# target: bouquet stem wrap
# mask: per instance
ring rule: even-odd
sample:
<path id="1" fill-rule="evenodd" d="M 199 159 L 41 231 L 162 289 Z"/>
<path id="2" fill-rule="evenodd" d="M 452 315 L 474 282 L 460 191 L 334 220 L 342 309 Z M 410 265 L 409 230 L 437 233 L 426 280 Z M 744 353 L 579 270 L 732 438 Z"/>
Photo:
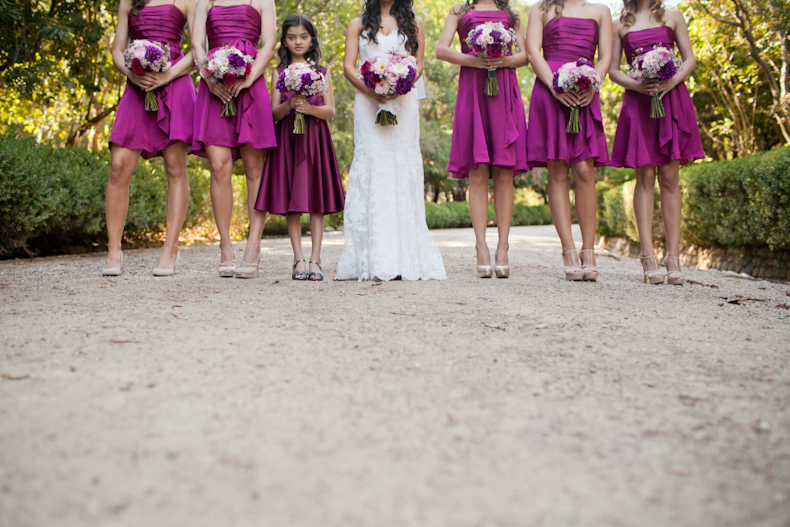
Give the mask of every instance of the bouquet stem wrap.
<path id="1" fill-rule="evenodd" d="M 294 134 L 301 135 L 305 134 L 306 127 L 305 124 L 305 115 L 296 111 L 296 114 L 293 132 Z"/>
<path id="2" fill-rule="evenodd" d="M 237 111 L 234 98 L 232 98 L 224 103 L 222 108 L 221 117 L 234 117 L 237 115 Z"/>
<path id="3" fill-rule="evenodd" d="M 660 92 L 653 96 L 652 95 L 651 104 L 651 111 L 650 118 L 661 118 L 665 117 L 665 112 L 663 102 L 661 98 L 660 98 L 663 92 Z"/>
<path id="4" fill-rule="evenodd" d="M 575 105 L 571 107 L 570 116 L 566 128 L 566 132 L 571 133 L 580 133 L 580 122 L 579 113 L 580 105 Z"/>
<path id="5" fill-rule="evenodd" d="M 487 70 L 487 78 L 484 93 L 489 96 L 497 96 L 500 92 L 496 75 L 496 69 L 491 70 Z"/>

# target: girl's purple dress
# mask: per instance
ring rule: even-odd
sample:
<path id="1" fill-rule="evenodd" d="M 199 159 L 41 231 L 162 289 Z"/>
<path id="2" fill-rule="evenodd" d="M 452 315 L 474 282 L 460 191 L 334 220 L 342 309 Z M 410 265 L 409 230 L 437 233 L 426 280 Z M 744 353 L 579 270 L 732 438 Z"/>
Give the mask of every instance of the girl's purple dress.
<path id="1" fill-rule="evenodd" d="M 283 119 L 276 123 L 275 128 L 278 147 L 269 151 L 265 163 L 255 209 L 279 215 L 302 213 L 332 214 L 344 210 L 344 192 L 328 122 L 305 114 L 305 134 L 293 134 L 296 111 L 292 109 Z M 316 95 L 307 99 L 312 106 L 324 106 L 322 95 Z M 294 94 L 286 91 L 282 96 L 282 102 L 288 101 Z M 322 72 L 325 76 L 327 69 L 323 68 Z"/>
<path id="2" fill-rule="evenodd" d="M 488 74 L 486 70 L 468 67 L 461 67 L 454 118 L 453 132 L 448 170 L 454 178 L 466 178 L 470 170 L 475 170 L 480 163 L 512 169 L 515 176 L 528 170 L 527 161 L 527 133 L 526 120 L 516 70 L 508 68 L 498 68 L 496 75 L 500 91 L 498 96 L 485 95 L 484 90 Z M 463 54 L 474 54 L 465 41 L 470 31 L 480 24 L 487 22 L 502 22 L 507 30 L 511 27 L 506 11 L 491 11 L 468 11 L 459 19 L 458 31 Z"/>
<path id="3" fill-rule="evenodd" d="M 665 95 L 662 100 L 666 116 L 662 118 L 650 118 L 651 104 L 651 96 L 630 90 L 626 90 L 615 136 L 612 155 L 612 165 L 619 167 L 663 166 L 678 158 L 683 165 L 692 159 L 705 157 L 702 146 L 695 110 L 688 89 L 684 83 L 679 85 Z M 649 51 L 657 44 L 672 49 L 675 43 L 674 31 L 668 25 L 628 33 L 622 39 L 629 65 L 641 49 Z"/>
<path id="4" fill-rule="evenodd" d="M 599 93 L 595 94 L 591 103 L 586 107 L 579 109 L 580 133 L 565 132 L 571 110 L 553 96 L 551 87 L 546 86 L 539 80 L 535 81 L 529 108 L 528 157 L 530 168 L 547 166 L 547 161 L 564 161 L 569 164 L 593 158 L 595 166 L 609 166 L 609 156 L 603 126 Z M 543 55 L 552 72 L 556 72 L 563 64 L 583 58 L 593 61 L 598 43 L 599 28 L 596 20 L 583 18 L 563 17 L 558 20 L 553 18 L 543 27 Z"/>
<path id="5" fill-rule="evenodd" d="M 145 110 L 145 92 L 128 80 L 117 110 L 112 134 L 109 143 L 133 150 L 139 149 L 143 158 L 147 159 L 162 155 L 163 150 L 171 144 L 180 141 L 185 142 L 188 146 L 192 144 L 193 113 L 196 96 L 194 86 L 189 75 L 185 75 L 156 90 L 159 112 L 150 112 Z M 176 5 L 145 6 L 136 14 L 130 14 L 128 20 L 131 40 L 142 39 L 166 43 L 170 46 L 172 65 L 183 59 L 181 44 L 183 39 L 186 19 Z"/>
<path id="6" fill-rule="evenodd" d="M 212 94 L 202 78 L 200 82 L 195 109 L 193 152 L 205 157 L 205 145 L 214 145 L 231 147 L 233 159 L 239 159 L 239 146 L 248 145 L 258 149 L 276 147 L 276 143 L 270 99 L 265 78 L 261 76 L 247 89 L 243 90 L 235 100 L 237 115 L 232 117 L 221 117 L 223 102 Z M 261 33 L 261 14 L 249 4 L 227 6 L 211 6 L 207 17 L 206 30 L 209 41 L 209 57 L 216 49 L 225 45 L 234 46 L 245 54 L 256 58 L 258 51 L 257 47 Z"/>

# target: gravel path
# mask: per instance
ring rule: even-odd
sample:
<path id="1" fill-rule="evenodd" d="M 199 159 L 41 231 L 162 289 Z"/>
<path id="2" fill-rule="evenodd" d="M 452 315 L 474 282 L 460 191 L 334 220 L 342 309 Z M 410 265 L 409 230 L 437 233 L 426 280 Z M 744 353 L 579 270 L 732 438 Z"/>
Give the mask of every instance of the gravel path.
<path id="1" fill-rule="evenodd" d="M 123 277 L 100 279 L 104 254 L 0 262 L 0 527 L 134 526 L 418 527 L 567 526 L 790 526 L 790 295 L 790 286 L 686 268 L 687 277 L 706 285 L 642 286 L 638 261 L 599 256 L 599 283 L 566 283 L 562 278 L 559 245 L 552 227 L 514 228 L 511 243 L 512 279 L 475 279 L 472 230 L 435 231 L 450 276 L 446 282 L 348 282 L 300 283 L 291 281 L 288 239 L 266 240 L 261 277 L 253 282 L 216 277 L 217 246 L 183 248 L 180 273 L 171 278 L 153 279 L 157 249 L 127 251 Z M 342 233 L 327 233 L 324 260 L 331 277 L 342 247 Z"/>

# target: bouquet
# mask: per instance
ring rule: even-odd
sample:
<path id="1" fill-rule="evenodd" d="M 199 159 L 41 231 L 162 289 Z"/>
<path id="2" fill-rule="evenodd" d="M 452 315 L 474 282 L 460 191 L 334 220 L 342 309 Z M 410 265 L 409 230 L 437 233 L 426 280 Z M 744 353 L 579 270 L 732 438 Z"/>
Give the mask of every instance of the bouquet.
<path id="1" fill-rule="evenodd" d="M 417 75 L 417 62 L 415 56 L 393 53 L 387 53 L 369 59 L 362 64 L 360 70 L 360 77 L 368 88 L 373 89 L 378 95 L 403 95 L 408 93 L 413 89 Z M 380 106 L 375 123 L 382 126 L 397 125 L 397 117 L 394 105 Z"/>
<path id="2" fill-rule="evenodd" d="M 323 74 L 315 70 L 315 65 L 312 63 L 293 63 L 286 68 L 280 75 L 275 87 L 282 93 L 286 91 L 291 91 L 306 97 L 323 94 L 327 88 Z M 293 133 L 296 134 L 305 134 L 305 119 L 303 114 L 297 112 Z"/>
<path id="3" fill-rule="evenodd" d="M 477 26 L 469 32 L 466 41 L 467 45 L 474 51 L 476 55 L 495 59 L 504 56 L 508 56 L 512 55 L 513 46 L 517 44 L 515 32 L 511 29 L 507 31 L 501 22 L 487 22 Z M 485 94 L 491 96 L 495 96 L 499 94 L 499 89 L 496 77 L 496 69 L 488 70 L 488 76 L 485 88 Z"/>
<path id="4" fill-rule="evenodd" d="M 579 93 L 590 91 L 597 91 L 602 84 L 602 80 L 598 72 L 591 61 L 582 58 L 577 61 L 564 64 L 554 73 L 553 82 L 553 90 L 557 93 L 561 94 L 569 91 L 575 91 Z M 566 127 L 566 132 L 573 133 L 580 133 L 579 110 L 579 106 L 574 104 L 571 108 L 569 121 Z"/>
<path id="5" fill-rule="evenodd" d="M 649 52 L 643 52 L 641 48 L 637 50 L 637 54 L 634 58 L 628 72 L 628 76 L 640 82 L 644 80 L 653 80 L 655 79 L 663 81 L 671 79 L 682 66 L 682 62 L 673 51 L 662 46 L 656 45 Z M 660 92 L 652 96 L 650 118 L 660 118 L 665 116 L 664 106 L 661 97 L 662 93 Z"/>
<path id="6" fill-rule="evenodd" d="M 226 86 L 230 86 L 239 80 L 245 80 L 251 69 L 254 60 L 250 55 L 246 55 L 235 47 L 226 45 L 214 51 L 201 66 L 200 75 L 209 82 L 214 83 L 222 82 Z M 234 100 L 223 103 L 222 117 L 236 116 L 237 112 Z"/>
<path id="7" fill-rule="evenodd" d="M 171 66 L 171 57 L 169 45 L 157 42 L 153 42 L 146 40 L 134 40 L 124 52 L 124 57 L 125 65 L 134 73 L 141 76 L 148 72 L 158 73 L 168 71 Z M 145 93 L 145 111 L 159 112 L 159 108 L 156 95 L 156 90 L 152 90 Z"/>

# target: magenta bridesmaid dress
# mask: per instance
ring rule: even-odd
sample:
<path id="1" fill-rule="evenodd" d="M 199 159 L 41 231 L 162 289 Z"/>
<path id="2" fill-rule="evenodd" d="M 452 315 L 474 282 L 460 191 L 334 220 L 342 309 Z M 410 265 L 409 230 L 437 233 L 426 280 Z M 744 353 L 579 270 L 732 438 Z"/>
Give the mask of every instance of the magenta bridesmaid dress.
<path id="1" fill-rule="evenodd" d="M 211 93 L 204 80 L 200 80 L 195 109 L 193 153 L 205 157 L 205 145 L 230 146 L 234 160 L 239 158 L 239 146 L 246 145 L 259 149 L 277 147 L 270 99 L 265 79 L 263 75 L 254 82 L 250 88 L 242 91 L 235 101 L 237 115 L 232 117 L 221 117 L 222 101 Z M 244 53 L 253 57 L 257 56 L 261 30 L 261 14 L 248 3 L 226 6 L 211 6 L 207 17 L 206 30 L 209 42 L 208 56 L 216 49 L 225 45 L 234 46 Z"/>
<path id="2" fill-rule="evenodd" d="M 282 215 L 300 213 L 332 214 L 344 210 L 344 193 L 328 121 L 305 115 L 305 134 L 293 134 L 296 111 L 292 109 L 284 118 L 275 124 L 275 131 L 278 147 L 269 151 L 265 163 L 260 187 L 255 206 L 255 210 Z M 324 106 L 323 95 L 316 95 L 307 99 L 312 106 Z M 293 92 L 282 93 L 281 101 L 286 102 L 293 96 Z M 322 72 L 325 76 L 327 69 L 323 68 Z"/>
<path id="3" fill-rule="evenodd" d="M 662 118 L 650 118 L 651 104 L 651 96 L 627 89 L 624 96 L 613 146 L 612 166 L 634 168 L 644 166 L 664 166 L 677 158 L 683 165 L 693 159 L 704 158 L 704 154 L 695 111 L 688 89 L 684 83 L 679 85 L 665 95 L 662 100 L 666 116 Z M 658 44 L 671 49 L 675 44 L 675 33 L 668 25 L 626 33 L 623 42 L 629 65 L 640 48 L 648 51 Z"/>
<path id="4" fill-rule="evenodd" d="M 163 150 L 171 144 L 180 141 L 185 142 L 188 146 L 192 144 L 193 112 L 196 98 L 194 86 L 189 75 L 185 75 L 156 90 L 159 112 L 150 112 L 145 110 L 145 92 L 128 80 L 117 110 L 113 129 L 109 143 L 133 150 L 139 149 L 143 158 L 148 159 L 162 155 Z M 173 66 L 184 57 L 181 46 L 187 21 L 182 12 L 173 4 L 153 6 L 145 6 L 136 14 L 129 14 L 129 35 L 132 40 L 145 39 L 169 44 Z"/>
<path id="5" fill-rule="evenodd" d="M 453 131 L 448 169 L 453 178 L 466 178 L 469 171 L 477 168 L 478 164 L 486 164 L 513 169 L 514 176 L 528 170 L 527 159 L 527 125 L 516 70 L 508 68 L 498 68 L 496 75 L 500 90 L 499 96 L 489 96 L 484 93 L 487 76 L 487 70 L 461 66 L 455 110 Z M 509 30 L 510 24 L 508 15 L 504 10 L 490 11 L 468 11 L 459 19 L 458 32 L 461 43 L 462 53 L 473 55 L 465 40 L 471 30 L 484 22 L 502 22 Z"/>
<path id="6" fill-rule="evenodd" d="M 606 166 L 610 165 L 602 118 L 599 93 L 595 94 L 589 106 L 579 109 L 580 133 L 566 133 L 567 122 L 571 111 L 552 95 L 551 87 L 545 86 L 540 80 L 536 80 L 529 105 L 528 158 L 530 168 L 547 166 L 547 161 L 564 161 L 569 164 L 594 159 L 595 166 Z M 598 43 L 599 30 L 597 21 L 583 18 L 563 17 L 558 20 L 553 18 L 543 27 L 543 55 L 552 72 L 556 72 L 563 64 L 583 58 L 593 61 Z"/>

